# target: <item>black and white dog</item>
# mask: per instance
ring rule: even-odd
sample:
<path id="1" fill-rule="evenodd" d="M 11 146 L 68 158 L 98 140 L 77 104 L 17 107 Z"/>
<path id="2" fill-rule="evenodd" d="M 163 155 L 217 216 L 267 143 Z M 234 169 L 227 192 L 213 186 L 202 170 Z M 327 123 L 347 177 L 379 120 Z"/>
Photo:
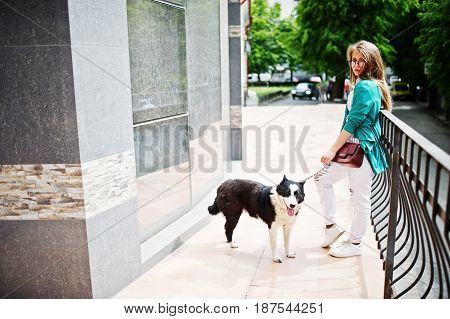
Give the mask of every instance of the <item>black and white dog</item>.
<path id="1" fill-rule="evenodd" d="M 277 263 L 282 263 L 281 259 L 277 252 L 277 233 L 279 228 L 283 226 L 284 244 L 287 257 L 294 258 L 295 254 L 290 247 L 290 237 L 292 228 L 297 218 L 298 213 L 305 196 L 304 191 L 304 181 L 300 182 L 295 182 L 284 177 L 279 185 L 273 186 L 267 186 L 257 182 L 246 180 L 235 179 L 226 181 L 219 186 L 217 190 L 217 195 L 213 204 L 207 208 L 212 216 L 222 212 L 226 218 L 225 229 L 226 237 L 232 248 L 237 248 L 238 246 L 232 239 L 233 232 L 244 209 L 252 217 L 260 219 L 268 225 L 273 261 Z"/>

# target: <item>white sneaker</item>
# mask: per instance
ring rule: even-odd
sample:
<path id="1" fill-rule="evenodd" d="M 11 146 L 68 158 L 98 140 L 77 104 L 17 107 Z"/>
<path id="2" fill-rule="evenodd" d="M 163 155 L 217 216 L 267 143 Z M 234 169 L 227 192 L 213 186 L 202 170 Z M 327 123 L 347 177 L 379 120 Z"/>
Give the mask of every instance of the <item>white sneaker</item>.
<path id="1" fill-rule="evenodd" d="M 362 247 L 361 243 L 357 244 L 352 243 L 352 242 L 348 240 L 341 243 L 341 244 L 336 247 L 331 248 L 329 254 L 334 257 L 343 258 L 347 257 L 358 256 L 362 254 Z"/>
<path id="2" fill-rule="evenodd" d="M 325 234 L 324 239 L 321 245 L 322 248 L 325 248 L 329 246 L 335 242 L 344 232 L 344 231 L 337 226 L 335 225 L 334 225 L 330 228 L 325 228 Z"/>

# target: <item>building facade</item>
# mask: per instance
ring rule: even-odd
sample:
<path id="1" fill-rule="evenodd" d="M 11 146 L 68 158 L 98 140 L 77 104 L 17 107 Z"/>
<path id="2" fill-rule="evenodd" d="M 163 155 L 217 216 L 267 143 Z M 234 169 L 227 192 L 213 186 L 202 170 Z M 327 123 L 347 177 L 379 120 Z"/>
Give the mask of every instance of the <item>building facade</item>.
<path id="1" fill-rule="evenodd" d="M 230 0 L 134 0 L 94 1 L 56 0 L 34 3 L 25 0 L 0 3 L 0 203 L 0 296 L 6 298 L 103 298 L 111 296 L 180 245 L 180 239 L 191 234 L 208 221 L 207 211 L 194 210 L 223 178 L 226 162 L 232 158 L 233 140 L 232 131 L 239 127 L 230 122 L 230 99 L 235 99 L 235 90 L 242 92 L 241 68 L 241 45 L 237 51 L 234 39 L 245 33 L 239 23 L 229 28 L 229 20 L 242 20 L 241 2 Z M 234 109 L 243 104 L 233 101 Z"/>

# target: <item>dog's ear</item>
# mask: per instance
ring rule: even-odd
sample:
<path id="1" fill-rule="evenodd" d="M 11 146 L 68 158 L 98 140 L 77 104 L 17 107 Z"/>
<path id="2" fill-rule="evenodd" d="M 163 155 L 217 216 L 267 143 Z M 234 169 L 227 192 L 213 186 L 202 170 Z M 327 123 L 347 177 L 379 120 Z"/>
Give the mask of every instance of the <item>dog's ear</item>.
<path id="1" fill-rule="evenodd" d="M 283 176 L 283 179 L 280 184 L 287 180 L 285 173 Z"/>
<path id="2" fill-rule="evenodd" d="M 305 186 L 303 185 L 307 182 L 305 180 L 301 180 L 300 182 L 299 180 L 299 184 L 302 186 Z"/>

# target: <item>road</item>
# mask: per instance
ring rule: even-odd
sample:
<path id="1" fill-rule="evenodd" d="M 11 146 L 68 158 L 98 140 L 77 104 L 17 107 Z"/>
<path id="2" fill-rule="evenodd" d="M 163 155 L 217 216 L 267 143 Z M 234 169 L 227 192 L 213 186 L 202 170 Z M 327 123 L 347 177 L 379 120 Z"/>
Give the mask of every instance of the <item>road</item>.
<path id="1" fill-rule="evenodd" d="M 417 131 L 446 152 L 450 154 L 450 145 L 449 141 L 450 133 L 450 128 L 434 117 L 430 112 L 426 106 L 417 103 L 406 101 L 394 102 L 393 113 L 394 115 Z M 263 106 L 291 106 L 314 105 L 320 106 L 319 101 L 306 99 L 300 100 L 298 99 L 294 101 L 290 96 Z"/>

